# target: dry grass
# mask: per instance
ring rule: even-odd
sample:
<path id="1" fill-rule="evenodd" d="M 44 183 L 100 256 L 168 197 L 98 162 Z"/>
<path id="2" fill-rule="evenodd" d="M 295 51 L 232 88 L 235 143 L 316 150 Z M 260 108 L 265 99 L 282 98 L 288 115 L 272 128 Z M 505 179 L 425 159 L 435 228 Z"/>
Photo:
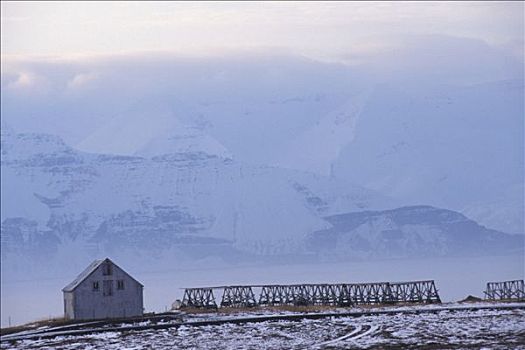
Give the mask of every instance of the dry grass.
<path id="1" fill-rule="evenodd" d="M 243 307 L 224 307 L 215 309 L 211 308 L 210 309 L 192 308 L 182 308 L 181 311 L 190 314 L 226 314 L 249 313 L 264 311 L 279 312 L 285 311 L 302 313 L 311 312 L 327 312 L 344 309 L 350 311 L 356 308 L 351 306 L 346 307 L 329 305 L 311 305 L 305 306 L 283 305 L 268 306 Z M 396 303 L 395 305 L 391 304 L 361 304 L 357 307 L 362 310 L 372 310 L 392 306 L 405 306 L 424 305 L 426 304 L 406 303 Z"/>
<path id="2" fill-rule="evenodd" d="M 209 308 L 201 308 L 183 307 L 185 308 L 181 308 L 180 311 L 190 314 L 206 314 L 211 313 L 215 314 L 219 312 L 219 309 Z"/>
<path id="3" fill-rule="evenodd" d="M 284 311 L 297 312 L 319 312 L 340 309 L 340 307 L 332 306 L 304 306 L 282 305 L 277 306 L 266 306 L 244 307 L 227 307 L 215 309 L 184 308 L 181 310 L 189 314 L 207 314 L 211 313 L 216 314 L 226 314 L 249 313 L 264 311 L 280 312 Z"/>
<path id="4" fill-rule="evenodd" d="M 301 312 L 322 312 L 336 310 L 342 307 L 332 306 L 313 305 L 307 306 L 303 306 L 283 305 L 277 306 L 270 306 L 262 307 L 261 309 L 270 311 L 274 311 L 278 312 L 280 311 Z"/>
<path id="5" fill-rule="evenodd" d="M 162 319 L 164 317 L 172 318 L 177 317 L 177 314 L 168 312 L 158 313 L 150 312 L 140 316 L 122 318 L 110 318 L 87 320 L 69 320 L 62 317 L 51 318 L 38 320 L 33 322 L 18 326 L 2 328 L 0 328 L 0 335 L 5 335 L 30 330 L 35 330 L 42 327 L 46 327 L 77 326 L 81 327 L 86 324 L 92 325 L 95 324 L 99 325 L 108 324 L 114 324 L 124 322 L 140 322 L 149 320 L 155 323 Z"/>
<path id="6" fill-rule="evenodd" d="M 22 325 L 10 327 L 0 328 L 0 335 L 5 335 L 19 332 L 28 330 L 32 330 L 37 329 L 41 327 L 54 327 L 67 325 L 79 323 L 72 320 L 68 320 L 63 317 L 52 318 L 42 319 L 29 323 Z"/>

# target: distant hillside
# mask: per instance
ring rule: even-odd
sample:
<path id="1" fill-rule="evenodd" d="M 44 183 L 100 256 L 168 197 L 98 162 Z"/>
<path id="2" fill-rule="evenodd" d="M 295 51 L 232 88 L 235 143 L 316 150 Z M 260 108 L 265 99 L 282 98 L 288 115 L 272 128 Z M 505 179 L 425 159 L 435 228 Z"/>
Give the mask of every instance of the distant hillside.
<path id="1" fill-rule="evenodd" d="M 39 268 L 43 264 L 67 268 L 65 261 L 83 263 L 95 256 L 109 255 L 127 263 L 140 261 L 152 265 L 162 261 L 179 264 L 198 260 L 235 261 L 251 256 L 269 257 L 305 254 L 304 238 L 307 233 L 331 227 L 322 217 L 339 212 L 384 208 L 393 205 L 393 201 L 378 194 L 348 183 L 309 173 L 272 167 L 251 165 L 211 152 L 221 148 L 202 147 L 199 143 L 210 144 L 206 137 L 182 140 L 196 146 L 168 149 L 168 153 L 147 157 L 84 153 L 73 149 L 56 136 L 30 133 L 20 134 L 3 129 L 1 162 L 2 170 L 2 227 L 2 260 L 12 273 L 18 266 Z"/>
<path id="2" fill-rule="evenodd" d="M 487 228 L 457 212 L 428 206 L 409 206 L 391 210 L 379 211 L 364 211 L 324 217 L 333 227 L 329 229 L 313 232 L 308 237 L 308 247 L 314 251 L 323 259 L 387 258 L 445 256 L 470 256 L 492 254 L 505 254 L 523 252 L 525 236 L 508 234 Z"/>

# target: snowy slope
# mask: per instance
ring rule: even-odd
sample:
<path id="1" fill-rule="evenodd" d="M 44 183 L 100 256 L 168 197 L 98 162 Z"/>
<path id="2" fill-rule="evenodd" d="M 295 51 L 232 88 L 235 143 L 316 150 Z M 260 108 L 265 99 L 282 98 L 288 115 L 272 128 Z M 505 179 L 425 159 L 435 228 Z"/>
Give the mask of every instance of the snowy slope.
<path id="1" fill-rule="evenodd" d="M 291 169 L 336 177 L 396 198 L 404 205 L 423 203 L 456 210 L 473 216 L 487 226 L 507 232 L 523 233 L 523 132 L 523 62 L 479 40 L 434 35 L 408 37 L 400 47 L 352 65 L 322 62 L 290 54 L 241 53 L 214 57 L 181 57 L 170 55 L 134 56 L 63 63 L 50 60 L 19 62 L 6 66 L 2 81 L 2 121 L 6 120 L 22 133 L 43 132 L 60 136 L 77 149 L 90 153 L 150 157 L 173 153 L 200 152 L 245 163 Z M 29 72 L 46 84 L 23 90 L 9 88 L 21 73 Z M 94 78 L 83 86 L 73 87 L 67 82 L 80 74 L 88 74 Z"/>
<path id="2" fill-rule="evenodd" d="M 469 256 L 482 255 L 487 253 L 498 254 L 518 253 L 523 254 L 525 241 L 523 235 L 510 235 L 481 226 L 474 221 L 457 212 L 428 206 L 411 206 L 382 211 L 365 211 L 329 216 L 325 219 L 333 225 L 330 229 L 318 231 L 309 235 L 309 247 L 318 253 L 321 258 L 325 259 L 358 258 L 388 258 L 447 256 Z"/>
<path id="3" fill-rule="evenodd" d="M 496 254 L 516 251 L 516 237 L 484 228 L 456 212 L 425 207 L 405 208 L 387 211 L 399 203 L 356 185 L 311 173 L 268 167 L 250 165 L 203 152 L 172 153 L 150 158 L 85 153 L 76 151 L 54 136 L 38 134 L 18 134 L 6 131 L 2 137 L 2 259 L 9 268 L 7 273 L 15 273 L 19 269 L 60 266 L 66 261 L 86 261 L 95 256 L 111 256 L 132 266 L 137 263 L 154 266 L 161 262 L 181 264 L 204 260 L 231 263 L 278 257 L 303 258 L 315 256 L 347 259 L 401 257 L 419 255 Z M 410 218 L 410 222 L 399 222 L 399 216 Z M 450 238 L 460 234 L 461 240 Z"/>
<path id="4" fill-rule="evenodd" d="M 343 211 L 379 208 L 394 202 L 365 189 L 317 175 L 272 167 L 252 166 L 204 152 L 179 152 L 147 158 L 132 156 L 93 154 L 78 152 L 64 144 L 59 138 L 40 134 L 18 134 L 5 132 L 2 137 L 2 203 L 6 203 L 2 212 L 2 258 L 27 260 L 25 254 L 35 255 L 35 262 L 50 259 L 83 259 L 82 255 L 140 255 L 148 259 L 162 258 L 183 260 L 216 256 L 221 259 L 233 259 L 244 253 L 266 256 L 277 255 L 304 254 L 304 235 L 330 226 L 321 216 Z"/>
<path id="5" fill-rule="evenodd" d="M 334 164 L 334 176 L 348 179 L 353 182 L 397 198 L 406 203 L 425 203 L 473 214 L 491 227 L 514 233 L 524 233 L 523 180 L 524 176 L 523 101 L 523 80 L 480 84 L 466 87 L 436 86 L 422 86 L 410 88 L 384 84 L 373 92 L 356 125 L 355 139 L 340 152 L 340 156 Z"/>

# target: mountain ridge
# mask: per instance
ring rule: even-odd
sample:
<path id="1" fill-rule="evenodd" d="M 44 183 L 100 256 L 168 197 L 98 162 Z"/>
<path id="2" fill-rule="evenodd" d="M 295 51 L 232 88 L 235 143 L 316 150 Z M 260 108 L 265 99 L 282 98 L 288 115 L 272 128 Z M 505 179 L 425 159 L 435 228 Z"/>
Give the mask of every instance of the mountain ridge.
<path id="1" fill-rule="evenodd" d="M 357 186 L 314 174 L 265 166 L 255 166 L 203 152 L 166 154 L 149 158 L 85 153 L 76 151 L 53 135 L 2 133 L 2 260 L 11 272 L 27 265 L 28 257 L 37 265 L 44 263 L 60 266 L 68 259 L 86 259 L 90 256 L 110 254 L 133 264 L 138 256 L 152 264 L 162 260 L 168 263 L 188 263 L 204 259 L 238 263 L 243 261 L 281 258 L 315 259 L 320 256 L 333 253 L 342 259 L 412 256 L 417 248 L 412 238 L 409 246 L 399 246 L 397 252 L 382 251 L 384 243 L 376 238 L 387 226 L 379 224 L 370 232 L 369 251 L 354 250 L 349 255 L 312 249 L 310 236 L 338 228 L 337 218 L 377 216 L 379 221 L 388 222 L 390 216 L 398 212 L 414 215 L 419 230 L 432 231 L 434 236 L 444 235 L 442 214 L 431 218 L 440 227 L 437 231 L 415 212 L 441 210 L 426 206 L 398 208 L 400 203 Z M 484 232 L 482 228 L 461 214 L 451 211 L 440 211 L 460 222 L 472 222 L 470 235 Z M 482 245 L 472 252 L 480 255 L 502 252 Z M 441 240 L 436 238 L 430 246 L 423 239 L 419 248 L 424 252 Z M 440 251 L 446 253 L 451 249 L 441 241 Z M 401 231 L 414 236 L 413 232 L 405 227 Z M 499 233 L 505 240 L 511 235 Z"/>

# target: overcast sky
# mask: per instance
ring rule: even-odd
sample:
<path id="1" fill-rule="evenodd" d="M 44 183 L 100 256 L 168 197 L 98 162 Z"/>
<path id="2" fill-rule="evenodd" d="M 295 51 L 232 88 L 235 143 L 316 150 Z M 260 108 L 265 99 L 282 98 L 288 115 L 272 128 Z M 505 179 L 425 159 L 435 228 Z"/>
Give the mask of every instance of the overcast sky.
<path id="1" fill-rule="evenodd" d="M 10 56 L 61 56 L 102 54 L 109 55 L 148 51 L 164 51 L 188 54 L 203 54 L 225 50 L 260 49 L 298 53 L 314 58 L 336 60 L 381 52 L 395 47 L 402 38 L 414 35 L 437 34 L 480 39 L 491 45 L 505 48 L 518 55 L 523 51 L 524 2 L 310 2 L 172 2 L 15 2 L 1 1 L 2 17 L 2 54 Z"/>

